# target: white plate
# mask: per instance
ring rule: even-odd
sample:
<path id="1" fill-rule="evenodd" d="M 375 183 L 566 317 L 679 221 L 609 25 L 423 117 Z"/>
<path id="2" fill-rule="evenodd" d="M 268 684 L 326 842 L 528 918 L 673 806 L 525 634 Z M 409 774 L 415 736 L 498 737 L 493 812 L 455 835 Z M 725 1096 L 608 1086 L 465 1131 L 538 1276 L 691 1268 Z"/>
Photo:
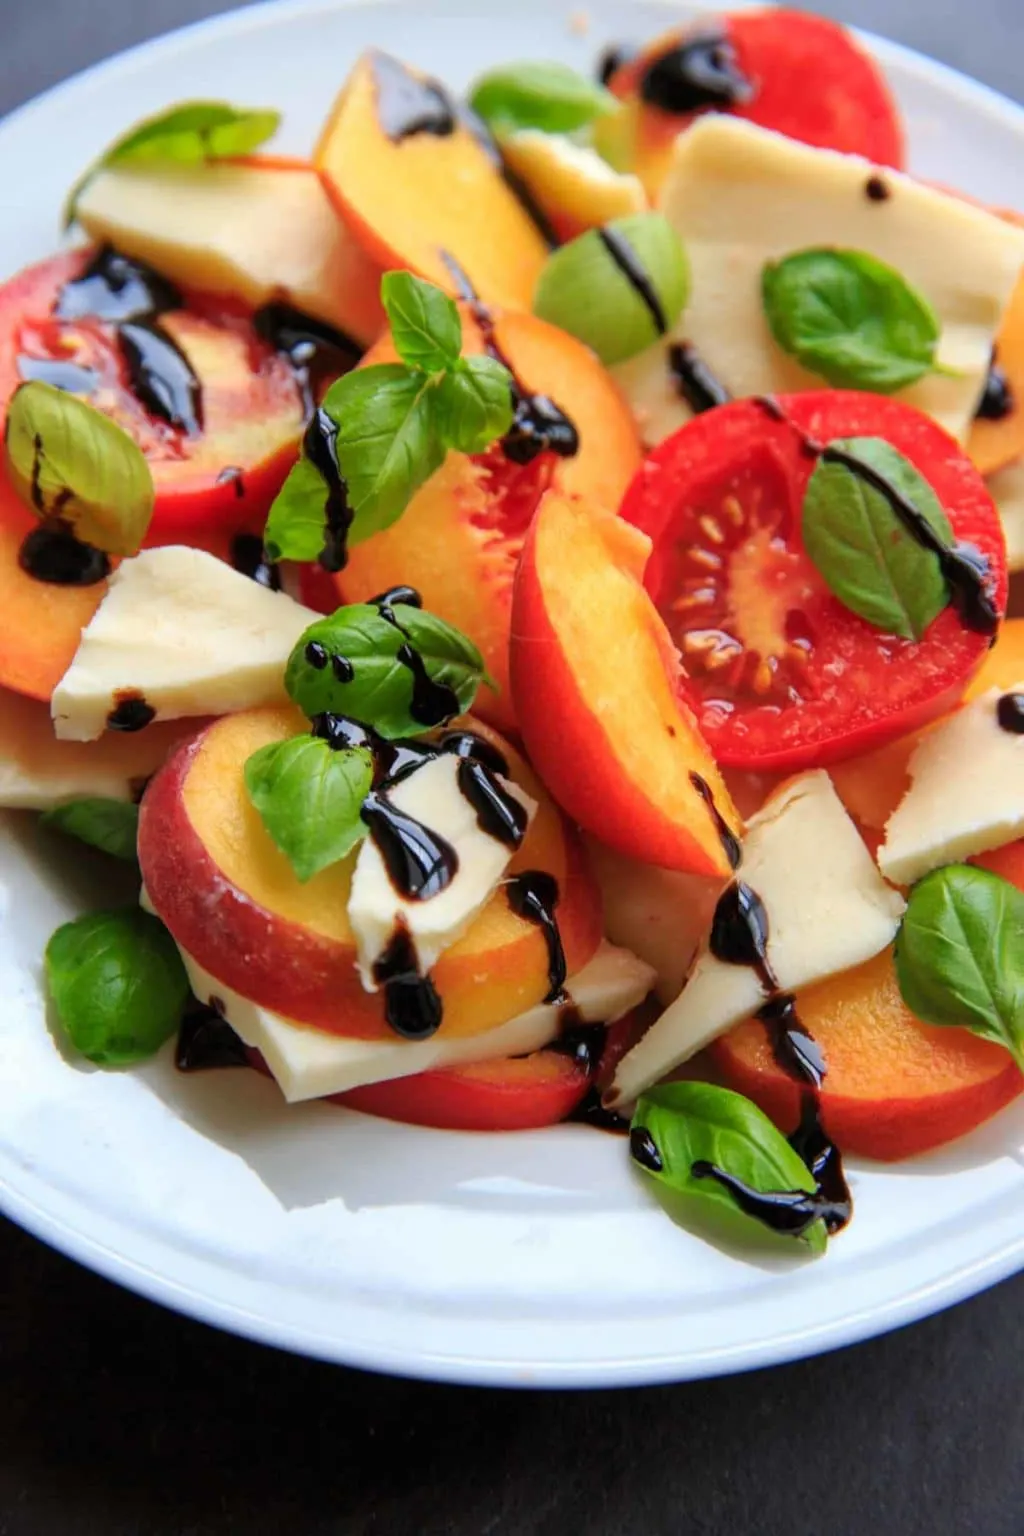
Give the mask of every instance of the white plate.
<path id="1" fill-rule="evenodd" d="M 979 1290 L 1024 1264 L 1024 1103 L 949 1150 L 894 1168 L 853 1165 L 857 1218 L 822 1262 L 740 1261 L 673 1227 L 632 1172 L 621 1141 L 578 1127 L 493 1137 L 412 1130 L 318 1105 L 286 1109 L 270 1083 L 243 1072 L 181 1077 L 167 1058 L 132 1074 L 103 1073 L 64 1058 L 47 1029 L 38 961 L 49 932 L 97 891 L 77 852 L 45 841 L 26 816 L 0 825 L 3 914 L 0 936 L 0 1195 L 5 1212 L 49 1242 L 113 1279 L 186 1313 L 271 1343 L 352 1365 L 466 1382 L 557 1386 L 647 1383 L 758 1367 L 850 1342 L 917 1318 Z M 663 5 L 589 4 L 590 34 L 574 33 L 563 5 L 527 0 L 500 11 L 484 3 L 348 5 L 317 1 L 249 8 L 130 52 L 50 92 L 0 125 L 0 179 L 5 189 L 0 272 L 7 273 L 53 248 L 62 195 L 83 164 L 128 122 L 181 97 L 219 96 L 285 108 L 282 150 L 305 152 L 342 77 L 362 47 L 382 43 L 461 87 L 482 67 L 507 58 L 558 56 L 587 69 L 604 41 L 649 35 L 667 21 Z M 1024 112 L 980 86 L 893 45 L 873 42 L 909 118 L 914 170 L 984 197 L 1024 207 Z"/>

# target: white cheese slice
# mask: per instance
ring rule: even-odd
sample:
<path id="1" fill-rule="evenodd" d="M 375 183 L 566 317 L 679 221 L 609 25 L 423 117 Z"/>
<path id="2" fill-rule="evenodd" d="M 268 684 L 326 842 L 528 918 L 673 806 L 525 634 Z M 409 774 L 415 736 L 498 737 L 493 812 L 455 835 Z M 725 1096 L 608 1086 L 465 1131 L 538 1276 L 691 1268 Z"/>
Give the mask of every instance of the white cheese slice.
<path id="1" fill-rule="evenodd" d="M 760 296 L 764 264 L 805 248 L 825 246 L 865 251 L 895 268 L 930 302 L 942 327 L 937 359 L 948 373 L 930 373 L 898 395 L 936 420 L 961 441 L 966 440 L 986 378 L 993 342 L 1024 262 L 1024 231 L 977 206 L 891 171 L 879 172 L 862 158 L 807 146 L 732 117 L 712 114 L 701 118 L 676 141 L 660 204 L 688 251 L 692 274 L 692 297 L 674 332 L 665 342 L 612 371 L 633 405 L 645 440 L 657 443 L 690 417 L 667 366 L 667 342 L 687 340 L 734 397 L 820 388 L 823 383 L 777 347 L 767 325 Z M 865 194 L 866 182 L 879 173 L 890 195 L 877 201 Z"/>
<path id="2" fill-rule="evenodd" d="M 911 787 L 887 823 L 885 840 L 877 853 L 882 874 L 897 884 L 909 885 L 941 865 L 959 862 L 1024 836 L 1024 737 L 999 727 L 996 705 L 1004 692 L 1024 692 L 1024 680 L 1009 690 L 993 688 L 923 737 L 908 763 Z"/>
<path id="3" fill-rule="evenodd" d="M 175 723 L 160 724 L 135 734 L 110 733 L 97 743 L 58 741 L 47 704 L 0 688 L 0 808 L 45 810 L 83 796 L 132 801 L 146 779 L 161 766 L 177 741 L 188 732 L 188 726 Z"/>
<path id="4" fill-rule="evenodd" d="M 892 942 L 905 905 L 901 897 L 885 884 L 824 771 L 806 773 L 784 785 L 749 822 L 739 875 L 761 899 L 768 920 L 767 959 L 780 990 L 793 991 L 869 960 Z M 629 1102 L 735 1024 L 752 1015 L 765 1000 L 765 990 L 752 967 L 724 963 L 713 956 L 705 940 L 683 992 L 620 1063 L 608 1102 Z"/>
<path id="5" fill-rule="evenodd" d="M 1008 566 L 1011 572 L 1024 570 L 1024 459 L 994 473 L 987 481 L 988 488 L 998 509 L 1006 540 Z"/>
<path id="6" fill-rule="evenodd" d="M 420 975 L 428 973 L 442 952 L 462 935 L 491 896 L 515 852 L 479 827 L 475 810 L 458 786 L 458 759 L 450 754 L 429 760 L 386 792 L 389 805 L 444 839 L 455 850 L 459 865 L 448 886 L 427 900 L 408 900 L 395 889 L 374 836 L 367 837 L 361 845 L 353 874 L 348 911 L 364 987 L 370 992 L 378 989 L 372 970 L 400 925 L 406 929 L 418 955 Z M 522 806 L 531 821 L 538 804 L 516 785 L 498 775 L 499 786 Z"/>
<path id="7" fill-rule="evenodd" d="M 294 644 L 305 629 L 322 616 L 281 593 L 266 589 L 206 552 L 180 546 L 147 550 L 121 564 L 111 578 L 108 592 L 84 632 L 73 661 L 53 693 L 51 710 L 58 738 L 89 742 L 101 736 L 120 695 L 140 696 L 155 711 L 157 719 L 219 715 L 262 705 L 286 702 L 284 668 Z"/>
<path id="8" fill-rule="evenodd" d="M 204 1003 L 215 997 L 224 1008 L 227 1020 L 247 1045 L 260 1051 L 288 1101 L 297 1102 L 348 1091 L 360 1086 L 436 1069 L 525 1054 L 548 1045 L 559 1034 L 559 1006 L 541 1004 L 497 1027 L 475 1036 L 414 1042 L 397 1039 L 355 1040 L 303 1026 L 245 999 L 215 979 L 186 952 L 181 951 L 193 991 Z M 586 966 L 568 981 L 568 990 L 582 1018 L 588 1022 L 615 1022 L 646 997 L 654 978 L 650 968 L 629 952 L 604 942 Z"/>

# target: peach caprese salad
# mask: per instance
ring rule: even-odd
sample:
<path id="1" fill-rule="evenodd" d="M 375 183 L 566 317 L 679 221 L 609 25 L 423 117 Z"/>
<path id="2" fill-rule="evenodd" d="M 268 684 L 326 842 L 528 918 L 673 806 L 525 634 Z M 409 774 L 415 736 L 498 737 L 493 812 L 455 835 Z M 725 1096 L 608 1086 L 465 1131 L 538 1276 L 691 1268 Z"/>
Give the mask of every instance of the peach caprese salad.
<path id="1" fill-rule="evenodd" d="M 178 104 L 128 131 L 76 183 L 64 212 L 87 239 L 10 279 L 0 291 L 0 370 L 6 473 L 0 486 L 0 802 L 139 868 L 140 904 L 64 924 L 47 945 L 46 977 L 59 1027 L 91 1062 L 122 1068 L 175 1041 L 182 1071 L 238 1067 L 270 1073 L 289 1102 L 325 1098 L 370 1114 L 446 1129 L 509 1131 L 573 1120 L 627 1133 L 631 1157 L 681 1221 L 819 1252 L 852 1214 L 842 1154 L 899 1160 L 963 1136 L 1021 1093 L 1024 1058 L 1024 619 L 1007 618 L 1011 573 L 1024 559 L 1024 221 L 907 175 L 899 115 L 876 65 L 838 25 L 792 11 L 742 11 L 605 54 L 593 80 L 553 63 L 499 65 L 462 97 L 382 51 L 356 62 L 308 163 L 265 153 L 277 114 L 205 101 Z"/>

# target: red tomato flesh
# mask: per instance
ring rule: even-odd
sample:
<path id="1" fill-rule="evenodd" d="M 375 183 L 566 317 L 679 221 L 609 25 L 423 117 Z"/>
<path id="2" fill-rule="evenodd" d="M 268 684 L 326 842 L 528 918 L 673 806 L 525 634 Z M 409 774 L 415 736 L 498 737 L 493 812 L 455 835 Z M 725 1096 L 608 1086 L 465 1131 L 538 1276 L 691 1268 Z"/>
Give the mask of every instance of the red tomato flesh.
<path id="1" fill-rule="evenodd" d="M 996 509 L 980 475 L 954 440 L 921 413 L 896 401 L 852 391 L 811 391 L 780 400 L 790 421 L 777 421 L 754 400 L 738 401 L 696 417 L 651 454 L 625 495 L 621 514 L 649 535 L 654 545 L 645 582 L 681 653 L 684 675 L 681 686 L 720 764 L 778 772 L 824 764 L 868 750 L 922 725 L 953 707 L 990 646 L 990 637 L 968 630 L 950 606 L 939 614 L 919 644 L 886 634 L 852 613 L 834 597 L 804 551 L 799 530 L 803 497 L 816 460 L 804 450 L 802 433 L 826 443 L 837 438 L 873 436 L 888 440 L 931 484 L 959 540 L 975 547 L 989 563 L 992 597 L 1004 614 L 1008 587 L 1004 541 Z"/>

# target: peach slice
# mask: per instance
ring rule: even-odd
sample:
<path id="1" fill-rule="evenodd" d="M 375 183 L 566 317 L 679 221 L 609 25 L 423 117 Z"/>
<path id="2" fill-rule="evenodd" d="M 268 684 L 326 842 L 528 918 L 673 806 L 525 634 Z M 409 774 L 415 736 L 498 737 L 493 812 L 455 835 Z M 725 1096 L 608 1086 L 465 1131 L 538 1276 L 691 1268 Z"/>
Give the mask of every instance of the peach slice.
<path id="1" fill-rule="evenodd" d="M 527 466 L 516 466 L 497 447 L 473 459 L 454 453 L 414 498 L 395 526 L 350 549 L 348 567 L 335 579 L 343 601 L 363 600 L 396 584 L 411 583 L 421 592 L 426 608 L 462 629 L 476 642 L 500 688 L 497 694 L 482 688 L 474 708 L 502 730 L 514 728 L 515 718 L 509 686 L 508 659 L 512 584 L 523 537 L 543 492 L 551 484 L 615 510 L 641 459 L 641 448 L 629 410 L 611 379 L 587 348 L 555 327 L 525 313 L 496 313 L 493 326 L 497 343 L 527 390 L 552 396 L 573 421 L 579 437 L 579 452 L 567 459 L 546 453 Z M 461 307 L 466 355 L 484 351 L 484 337 L 466 305 Z M 389 334 L 366 355 L 365 364 L 394 360 L 395 354 Z"/>
<path id="2" fill-rule="evenodd" d="M 515 585 L 512 616 L 511 684 L 522 736 L 532 761 L 561 805 L 583 827 L 620 852 L 660 867 L 726 878 L 736 860 L 739 819 L 723 779 L 691 713 L 678 696 L 679 656 L 642 581 L 651 546 L 647 537 L 618 518 L 552 490 L 545 497 L 525 541 Z"/>
<path id="3" fill-rule="evenodd" d="M 1002 419 L 975 418 L 967 442 L 967 451 L 981 473 L 987 475 L 1006 467 L 1024 455 L 1024 273 L 1022 273 L 1001 322 L 995 349 L 995 358 L 1009 386 L 1012 406 Z M 1024 215 L 1009 210 L 992 209 L 1007 222 L 1024 228 Z"/>
<path id="4" fill-rule="evenodd" d="M 548 253 L 543 236 L 503 178 L 491 145 L 462 120 L 443 88 L 385 54 L 373 50 L 360 58 L 331 111 L 313 158 L 329 195 L 372 259 L 385 269 L 406 268 L 453 293 L 457 292 L 444 252 L 455 258 L 484 300 L 528 311 L 537 277 Z"/>
<path id="5" fill-rule="evenodd" d="M 291 708 L 253 711 L 221 719 L 180 748 L 152 781 L 141 804 L 139 858 L 149 901 L 180 945 L 223 984 L 269 1009 L 316 1028 L 357 1038 L 390 1038 L 381 994 L 364 992 L 356 968 L 356 948 L 346 909 L 356 854 L 302 884 L 266 832 L 246 793 L 243 776 L 245 760 L 259 747 L 303 731 L 307 723 Z M 461 939 L 443 954 L 431 974 L 445 1007 L 440 1035 L 451 1038 L 487 1031 L 541 1001 L 549 988 L 547 947 L 541 930 L 513 913 L 500 887 Z M 601 941 L 600 900 L 577 839 L 522 758 L 485 727 L 472 724 L 505 754 L 512 777 L 538 801 L 539 810 L 508 873 L 541 868 L 555 877 L 559 890 L 557 917 L 570 975 L 588 962 Z"/>

